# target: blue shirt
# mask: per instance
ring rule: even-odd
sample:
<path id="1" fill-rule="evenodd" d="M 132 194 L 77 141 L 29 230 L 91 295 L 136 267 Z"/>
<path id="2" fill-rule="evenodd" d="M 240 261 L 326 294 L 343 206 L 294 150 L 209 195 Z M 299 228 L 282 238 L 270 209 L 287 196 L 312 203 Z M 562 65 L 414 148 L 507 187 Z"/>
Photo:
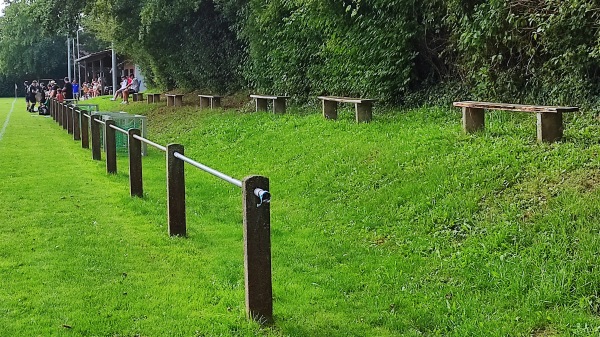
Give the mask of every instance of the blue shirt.
<path id="1" fill-rule="evenodd" d="M 73 93 L 76 94 L 78 94 L 79 88 L 79 87 L 78 83 L 74 83 L 76 84 L 72 84 L 73 89 Z"/>

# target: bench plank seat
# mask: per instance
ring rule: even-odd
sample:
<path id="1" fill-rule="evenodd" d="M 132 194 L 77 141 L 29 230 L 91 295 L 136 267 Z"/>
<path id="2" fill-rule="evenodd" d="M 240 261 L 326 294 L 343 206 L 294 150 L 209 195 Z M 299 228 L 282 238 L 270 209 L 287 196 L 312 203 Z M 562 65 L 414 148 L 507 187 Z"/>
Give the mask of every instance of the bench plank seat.
<path id="1" fill-rule="evenodd" d="M 526 105 L 518 104 L 494 103 L 486 102 L 466 101 L 461 102 L 454 102 L 453 105 L 457 107 L 461 107 L 478 108 L 492 110 L 514 111 L 523 112 L 536 112 L 552 113 L 575 112 L 580 109 L 577 107 L 547 106 Z"/>
<path id="2" fill-rule="evenodd" d="M 372 119 L 372 104 L 377 101 L 374 99 L 368 99 L 332 96 L 318 96 L 317 98 L 322 101 L 323 116 L 327 119 L 337 119 L 337 107 L 338 103 L 350 103 L 355 104 L 355 114 L 356 122 L 370 122 Z"/>
<path id="3" fill-rule="evenodd" d="M 485 121 L 484 110 L 495 110 L 536 113 L 537 117 L 537 138 L 538 142 L 554 142 L 562 139 L 563 133 L 563 122 L 562 113 L 579 111 L 579 107 L 544 106 L 483 102 L 469 101 L 453 102 L 454 107 L 461 107 L 463 114 L 462 119 L 464 132 L 469 133 L 484 129 Z"/>
<path id="4" fill-rule="evenodd" d="M 264 95 L 252 94 L 249 96 L 255 100 L 256 104 L 256 111 L 268 111 L 267 105 L 269 100 L 273 101 L 273 113 L 285 113 L 286 109 L 286 100 L 291 97 L 288 96 Z"/>

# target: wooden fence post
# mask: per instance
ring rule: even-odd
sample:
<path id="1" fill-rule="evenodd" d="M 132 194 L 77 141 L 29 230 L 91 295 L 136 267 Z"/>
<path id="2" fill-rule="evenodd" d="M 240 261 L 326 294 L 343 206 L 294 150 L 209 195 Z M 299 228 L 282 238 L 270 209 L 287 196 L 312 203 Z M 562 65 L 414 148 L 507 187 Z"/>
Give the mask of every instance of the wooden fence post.
<path id="1" fill-rule="evenodd" d="M 91 115 L 90 121 L 91 131 L 92 154 L 93 160 L 101 160 L 101 154 L 100 133 L 100 124 L 96 121 L 101 116 L 95 115 Z"/>
<path id="2" fill-rule="evenodd" d="M 57 121 L 60 127 L 61 125 L 61 128 L 63 123 L 62 116 L 62 104 L 61 102 L 57 102 L 57 111 L 58 115 L 57 116 Z"/>
<path id="3" fill-rule="evenodd" d="M 262 324 L 269 324 L 273 322 L 272 288 L 271 265 L 270 220 L 270 205 L 269 200 L 262 200 L 254 194 L 256 189 L 269 191 L 269 179 L 261 176 L 251 176 L 245 178 L 242 183 L 244 238 L 244 255 L 246 302 L 246 316 Z"/>
<path id="4" fill-rule="evenodd" d="M 48 99 L 49 105 L 49 111 L 50 115 L 54 120 L 54 99 L 50 99 L 52 98 Z"/>
<path id="5" fill-rule="evenodd" d="M 64 130 L 68 130 L 68 108 L 67 104 L 63 102 L 62 105 L 62 125 Z"/>
<path id="6" fill-rule="evenodd" d="M 135 135 L 140 136 L 142 132 L 138 129 L 128 129 L 128 136 L 129 168 L 130 188 L 130 192 L 131 196 L 143 197 L 142 163 L 141 145 L 141 141 L 133 137 Z"/>
<path id="7" fill-rule="evenodd" d="M 168 216 L 169 236 L 186 236 L 186 219 L 185 190 L 184 162 L 174 156 L 175 152 L 184 155 L 184 147 L 179 144 L 169 144 L 167 147 L 167 153 L 166 158 L 167 166 L 166 170 L 167 174 L 167 198 Z"/>
<path id="8" fill-rule="evenodd" d="M 73 139 L 76 141 L 81 140 L 80 122 L 81 110 L 78 108 L 73 107 Z"/>
<path id="9" fill-rule="evenodd" d="M 67 118 L 67 131 L 69 134 L 73 134 L 74 130 L 73 131 L 74 123 L 73 124 L 74 117 L 73 119 L 74 108 L 72 105 L 68 105 L 66 106 Z"/>
<path id="10" fill-rule="evenodd" d="M 117 131 L 110 126 L 115 124 L 114 120 L 108 118 L 105 122 L 104 132 L 106 159 L 106 168 L 108 174 L 117 174 L 116 146 L 116 137 L 115 132 Z"/>
<path id="11" fill-rule="evenodd" d="M 81 110 L 81 140 L 82 148 L 89 148 L 89 124 L 90 118 L 85 116 L 86 111 L 85 110 Z"/>

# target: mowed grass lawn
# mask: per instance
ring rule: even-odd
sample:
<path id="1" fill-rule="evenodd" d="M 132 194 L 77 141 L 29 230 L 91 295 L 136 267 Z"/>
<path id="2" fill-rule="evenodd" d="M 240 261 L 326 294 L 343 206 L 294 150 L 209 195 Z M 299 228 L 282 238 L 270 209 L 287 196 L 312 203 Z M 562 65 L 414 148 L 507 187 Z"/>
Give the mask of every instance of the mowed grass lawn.
<path id="1" fill-rule="evenodd" d="M 169 238 L 166 227 L 164 155 L 152 149 L 144 161 L 145 198 L 129 198 L 126 153 L 119 153 L 119 175 L 106 175 L 103 162 L 91 161 L 91 155 L 50 119 L 28 114 L 21 99 L 16 104 L 0 143 L 0 280 L 0 336 L 594 336 L 600 334 L 600 196 L 599 123 L 586 112 L 566 117 L 565 141 L 551 145 L 535 143 L 535 118 L 527 114 L 490 113 L 485 132 L 467 136 L 461 132 L 459 111 L 447 107 L 396 111 L 376 109 L 373 123 L 355 124 L 349 111 L 340 111 L 340 121 L 324 120 L 316 107 L 292 108 L 286 116 L 232 110 L 200 111 L 190 102 L 181 110 L 137 102 L 124 107 L 100 97 L 101 110 L 124 110 L 149 116 L 149 138 L 162 144 L 182 143 L 188 156 L 237 178 L 256 173 L 270 177 L 272 196 L 271 212 L 275 325 L 264 328 L 245 320 L 240 189 L 190 167 L 186 167 L 188 238 Z M 14 99 L 1 99 L 0 104 L 0 128 L 6 120 Z"/>

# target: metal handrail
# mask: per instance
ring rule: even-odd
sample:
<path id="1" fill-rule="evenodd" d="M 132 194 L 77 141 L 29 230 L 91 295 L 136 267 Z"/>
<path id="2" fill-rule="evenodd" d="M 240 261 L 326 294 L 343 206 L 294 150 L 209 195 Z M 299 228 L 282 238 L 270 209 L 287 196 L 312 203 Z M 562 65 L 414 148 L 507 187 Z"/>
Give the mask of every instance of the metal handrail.
<path id="1" fill-rule="evenodd" d="M 95 119 L 95 121 L 103 125 L 106 125 L 106 122 L 103 121 L 98 119 Z"/>
<path id="2" fill-rule="evenodd" d="M 174 152 L 174 156 L 179 159 L 191 165 L 200 169 L 217 177 L 241 188 L 242 186 L 242 182 L 225 174 L 195 161 L 177 152 Z"/>
<path id="3" fill-rule="evenodd" d="M 133 135 L 133 139 L 134 138 L 154 147 L 164 152 L 168 151 L 167 150 L 167 148 L 159 144 L 153 142 L 149 140 L 137 135 Z"/>
<path id="4" fill-rule="evenodd" d="M 128 131 L 116 126 L 116 125 L 112 124 L 114 125 L 110 125 L 110 127 L 117 131 L 118 131 L 124 134 L 128 135 Z"/>

